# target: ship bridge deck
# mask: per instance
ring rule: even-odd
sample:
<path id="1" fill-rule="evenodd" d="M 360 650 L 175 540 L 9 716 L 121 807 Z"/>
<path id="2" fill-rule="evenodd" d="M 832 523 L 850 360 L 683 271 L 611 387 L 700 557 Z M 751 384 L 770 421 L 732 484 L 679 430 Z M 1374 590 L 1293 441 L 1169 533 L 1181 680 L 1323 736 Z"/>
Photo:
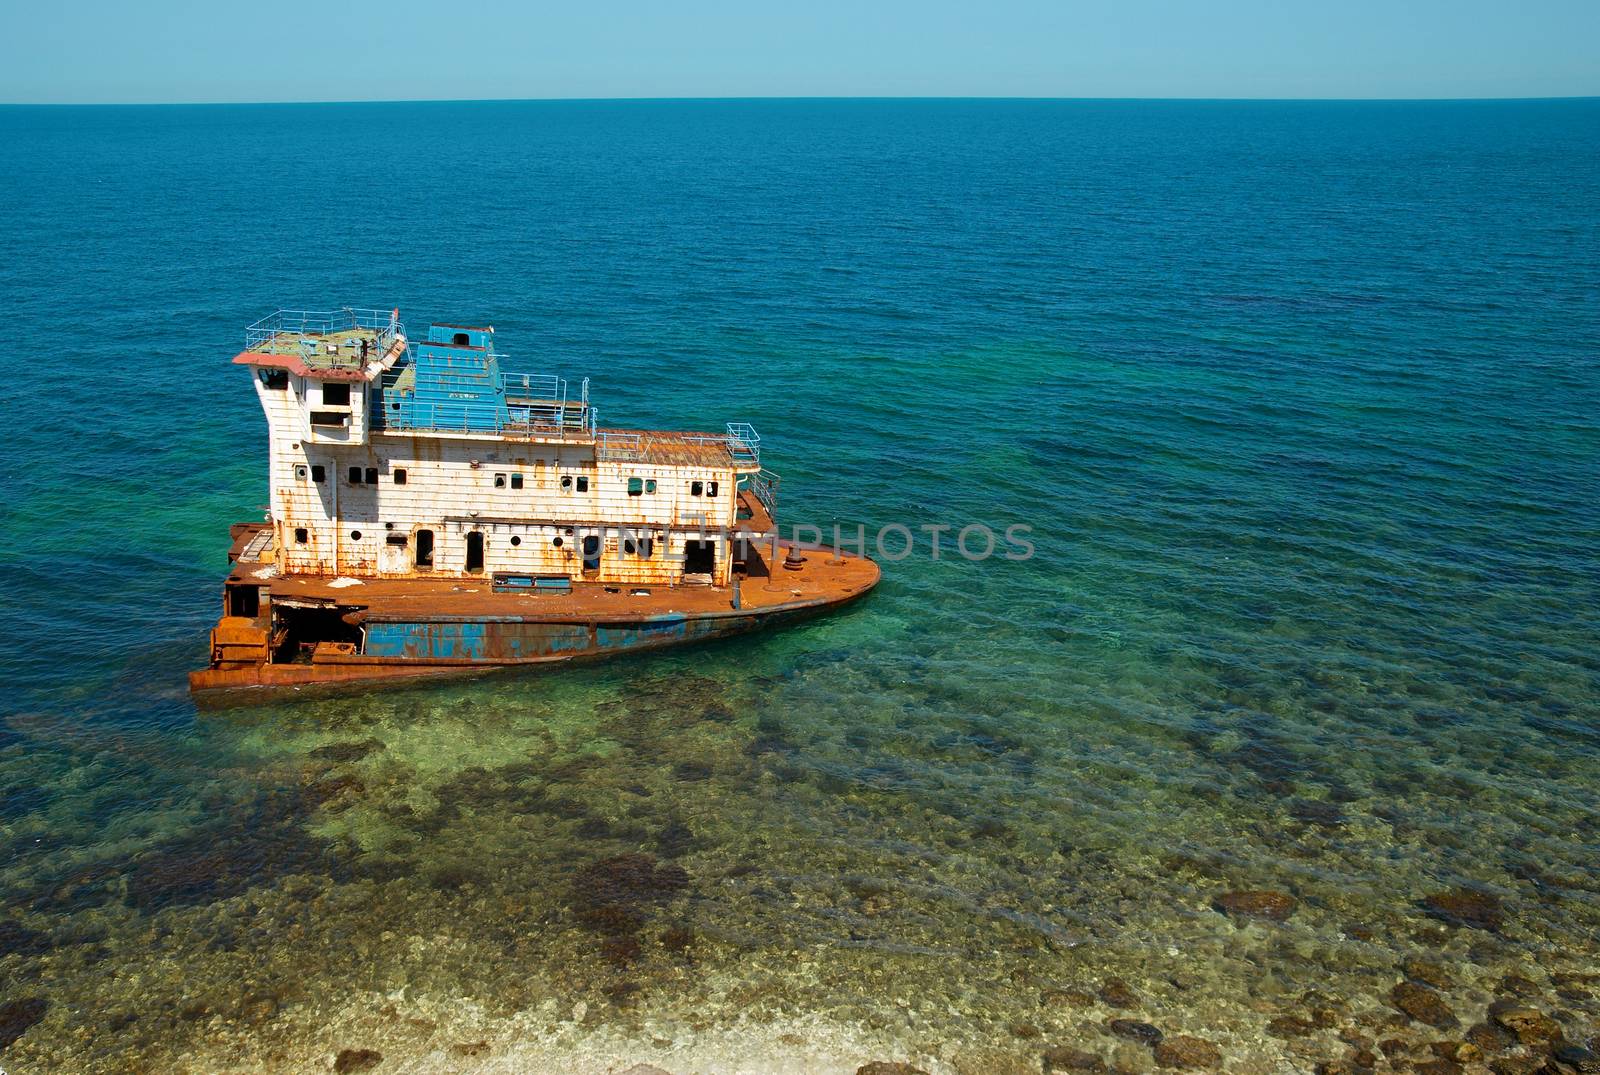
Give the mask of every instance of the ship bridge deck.
<path id="1" fill-rule="evenodd" d="M 366 378 L 371 362 L 399 357 L 398 345 L 404 343 L 404 328 L 397 320 L 397 312 L 347 309 L 336 311 L 278 310 L 245 329 L 245 350 L 234 361 L 249 360 L 250 364 L 281 366 L 309 376 L 333 375 L 337 379 Z"/>

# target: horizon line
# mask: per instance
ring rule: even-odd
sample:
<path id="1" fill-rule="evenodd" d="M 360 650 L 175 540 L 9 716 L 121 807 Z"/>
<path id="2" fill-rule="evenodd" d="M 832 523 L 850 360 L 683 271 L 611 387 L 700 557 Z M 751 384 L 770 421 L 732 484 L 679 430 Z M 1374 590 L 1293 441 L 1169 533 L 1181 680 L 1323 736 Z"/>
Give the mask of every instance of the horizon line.
<path id="1" fill-rule="evenodd" d="M 1600 101 L 1600 93 L 1575 95 L 1395 97 L 1323 96 L 1294 97 L 1264 96 L 1090 96 L 950 95 L 766 95 L 628 96 L 606 97 L 582 96 L 518 97 L 364 98 L 284 100 L 120 101 L 0 101 L 0 108 L 167 108 L 190 107 L 267 107 L 317 105 L 579 103 L 802 102 L 868 102 L 875 101 L 940 102 L 990 101 L 1002 102 L 1289 103 L 1487 103 Z"/>

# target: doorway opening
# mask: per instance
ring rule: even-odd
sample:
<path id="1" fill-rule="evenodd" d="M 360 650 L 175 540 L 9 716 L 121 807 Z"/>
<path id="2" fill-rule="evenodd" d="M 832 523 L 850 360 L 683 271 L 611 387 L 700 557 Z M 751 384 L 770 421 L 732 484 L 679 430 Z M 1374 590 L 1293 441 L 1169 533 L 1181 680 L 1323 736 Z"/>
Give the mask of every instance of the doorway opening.
<path id="1" fill-rule="evenodd" d="M 684 562 L 684 574 L 713 574 L 715 569 L 715 542 L 708 540 L 690 540 L 685 543 Z"/>
<path id="2" fill-rule="evenodd" d="M 415 567 L 420 568 L 433 568 L 434 541 L 434 531 L 427 529 L 423 529 L 416 532 L 415 555 Z"/>
<path id="3" fill-rule="evenodd" d="M 484 570 L 484 534 L 480 531 L 471 531 L 467 536 L 465 571 L 472 573 L 478 573 Z"/>
<path id="4" fill-rule="evenodd" d="M 598 535 L 585 535 L 582 540 L 583 570 L 587 572 L 599 570 L 601 561 L 602 538 Z"/>

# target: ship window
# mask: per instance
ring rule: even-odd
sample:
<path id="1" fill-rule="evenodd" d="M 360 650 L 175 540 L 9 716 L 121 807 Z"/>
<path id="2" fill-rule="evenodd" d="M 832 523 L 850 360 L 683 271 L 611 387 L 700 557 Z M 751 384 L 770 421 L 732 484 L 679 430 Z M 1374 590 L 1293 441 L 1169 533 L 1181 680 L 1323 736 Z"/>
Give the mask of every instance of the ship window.
<path id="1" fill-rule="evenodd" d="M 288 371 L 280 369 L 264 369 L 259 371 L 259 378 L 265 388 L 280 390 L 287 388 L 288 382 Z"/>
<path id="2" fill-rule="evenodd" d="M 653 555 L 653 538 L 647 537 L 639 539 L 637 543 L 637 555 L 643 559 L 650 559 Z"/>
<path id="3" fill-rule="evenodd" d="M 354 541 L 360 541 L 362 537 L 361 531 L 357 530 L 353 530 L 350 534 L 351 539 Z"/>
<path id="4" fill-rule="evenodd" d="M 496 473 L 494 476 L 494 488 L 505 488 L 507 484 L 507 475 L 504 473 Z"/>
<path id="5" fill-rule="evenodd" d="M 393 484 L 398 485 L 405 485 L 407 481 L 407 471 L 403 468 L 396 468 L 393 472 Z"/>
<path id="6" fill-rule="evenodd" d="M 350 417 L 348 413 L 332 411 L 312 411 L 310 415 L 310 423 L 314 426 L 330 426 L 337 427 L 347 425 Z"/>
<path id="7" fill-rule="evenodd" d="M 636 551 L 636 546 L 634 540 L 630 538 L 623 540 L 622 547 L 624 553 L 628 555 L 635 555 Z"/>
<path id="8" fill-rule="evenodd" d="M 484 534 L 480 531 L 474 531 L 467 534 L 465 570 L 472 573 L 481 572 L 484 567 Z"/>
<path id="9" fill-rule="evenodd" d="M 648 494 L 654 494 L 657 490 L 657 483 L 655 479 L 647 479 L 645 482 L 645 492 Z"/>
<path id="10" fill-rule="evenodd" d="M 308 532 L 307 528 L 301 527 L 295 529 L 294 534 L 296 543 L 301 545 L 308 543 Z"/>
<path id="11" fill-rule="evenodd" d="M 643 494 L 644 490 L 644 484 L 642 478 L 633 477 L 628 478 L 628 487 L 627 491 L 629 496 L 639 496 Z"/>
<path id="12" fill-rule="evenodd" d="M 706 497 L 716 497 L 718 494 L 718 481 L 708 481 L 706 487 Z"/>
<path id="13" fill-rule="evenodd" d="M 556 548 L 560 548 L 564 545 L 563 537 L 557 536 L 552 541 L 552 546 Z"/>
<path id="14" fill-rule="evenodd" d="M 453 343 L 458 346 L 465 346 L 469 345 L 470 338 L 467 332 L 456 332 L 453 336 Z"/>
<path id="15" fill-rule="evenodd" d="M 322 401 L 324 406 L 348 406 L 350 402 L 350 385 L 346 383 L 324 383 L 322 387 Z"/>
<path id="16" fill-rule="evenodd" d="M 406 545 L 408 540 L 406 534 L 396 533 L 390 533 L 386 535 L 386 544 L 393 546 L 398 546 L 402 547 Z"/>
<path id="17" fill-rule="evenodd" d="M 589 485 L 589 480 L 586 476 L 581 476 L 576 479 L 576 491 L 582 493 L 588 491 Z"/>
<path id="18" fill-rule="evenodd" d="M 415 565 L 419 568 L 429 568 L 433 567 L 434 531 L 427 529 L 421 529 L 416 532 L 415 557 Z"/>
<path id="19" fill-rule="evenodd" d="M 376 485 L 378 482 L 378 471 L 376 467 L 370 467 L 365 469 L 365 483 L 371 485 Z"/>
<path id="20" fill-rule="evenodd" d="M 361 484 L 363 472 L 361 467 L 357 466 L 351 466 L 348 472 L 348 479 L 350 484 Z"/>
<path id="21" fill-rule="evenodd" d="M 596 571 L 600 568 L 602 543 L 599 535 L 585 535 L 582 539 L 583 571 Z"/>
<path id="22" fill-rule="evenodd" d="M 560 486 L 563 491 L 570 491 L 572 486 L 573 478 L 569 475 L 562 475 L 560 482 Z"/>
<path id="23" fill-rule="evenodd" d="M 701 496 L 703 493 L 703 483 L 700 481 L 692 481 L 690 492 L 692 496 Z"/>
<path id="24" fill-rule="evenodd" d="M 303 481 L 307 480 L 309 473 L 307 466 L 303 465 L 296 465 L 294 469 L 294 473 L 297 480 Z"/>
<path id="25" fill-rule="evenodd" d="M 326 470 L 323 465 L 315 464 L 310 467 L 312 482 L 321 483 L 326 480 Z"/>
<path id="26" fill-rule="evenodd" d="M 515 547 L 516 546 L 520 546 L 521 542 L 520 536 L 512 536 L 510 539 L 510 544 Z"/>
<path id="27" fill-rule="evenodd" d="M 511 488 L 518 491 L 524 487 L 524 476 L 520 473 L 513 473 L 510 478 Z"/>

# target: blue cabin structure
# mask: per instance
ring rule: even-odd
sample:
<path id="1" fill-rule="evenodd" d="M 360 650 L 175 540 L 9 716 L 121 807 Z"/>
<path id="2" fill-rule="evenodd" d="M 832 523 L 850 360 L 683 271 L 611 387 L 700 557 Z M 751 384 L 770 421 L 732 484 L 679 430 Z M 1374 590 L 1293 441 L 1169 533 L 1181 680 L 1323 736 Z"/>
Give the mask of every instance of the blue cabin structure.
<path id="1" fill-rule="evenodd" d="M 411 344 L 403 358 L 382 378 L 381 428 L 398 431 L 417 430 L 471 433 L 512 433 L 594 434 L 597 417 L 588 400 L 588 378 L 583 379 L 576 394 L 569 394 L 568 381 L 555 375 L 517 372 L 502 368 L 507 357 L 494 350 L 493 327 L 432 324 L 425 339 Z"/>

